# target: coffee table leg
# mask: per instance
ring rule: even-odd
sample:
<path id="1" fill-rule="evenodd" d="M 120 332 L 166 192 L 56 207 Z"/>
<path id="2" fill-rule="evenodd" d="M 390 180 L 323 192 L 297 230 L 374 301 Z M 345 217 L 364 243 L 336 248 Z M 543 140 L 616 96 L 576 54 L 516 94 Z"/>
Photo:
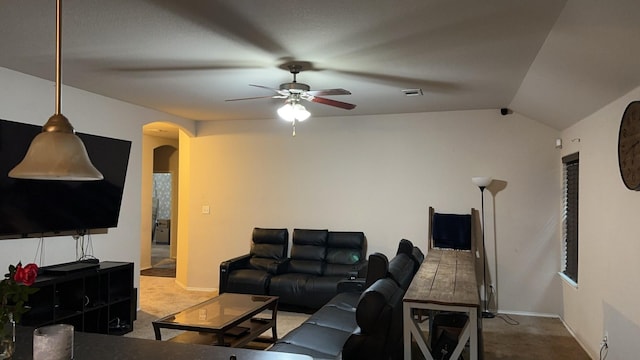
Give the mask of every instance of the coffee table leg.
<path id="1" fill-rule="evenodd" d="M 272 337 L 274 342 L 278 340 L 277 329 L 277 306 L 278 302 L 276 301 L 273 309 L 272 310 L 272 324 L 273 322 L 272 331 Z"/>
<path id="2" fill-rule="evenodd" d="M 155 339 L 157 340 L 161 340 L 161 334 L 159 326 L 157 324 L 153 323 L 153 326 L 155 335 Z"/>
<path id="3" fill-rule="evenodd" d="M 224 337 L 224 333 L 220 332 L 219 332 L 215 335 L 217 335 L 217 343 L 216 345 L 222 346 L 226 346 L 225 343 Z"/>

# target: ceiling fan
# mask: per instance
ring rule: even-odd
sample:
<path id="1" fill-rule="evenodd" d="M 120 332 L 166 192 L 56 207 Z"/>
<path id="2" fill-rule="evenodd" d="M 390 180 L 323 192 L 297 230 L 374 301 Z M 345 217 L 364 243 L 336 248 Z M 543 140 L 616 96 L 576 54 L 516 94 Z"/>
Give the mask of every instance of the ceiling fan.
<path id="1" fill-rule="evenodd" d="M 322 97 L 329 95 L 349 95 L 352 93 L 347 90 L 339 88 L 320 90 L 311 90 L 309 85 L 297 82 L 297 75 L 302 69 L 301 64 L 290 64 L 287 66 L 293 77 L 293 81 L 288 83 L 284 83 L 280 85 L 279 89 L 276 89 L 260 85 L 250 84 L 252 86 L 269 90 L 275 92 L 275 95 L 244 98 L 228 99 L 225 101 L 230 101 L 249 100 L 267 98 L 284 99 L 285 105 L 278 109 L 278 115 L 285 120 L 292 122 L 293 126 L 293 136 L 295 136 L 295 125 L 296 121 L 304 121 L 311 115 L 304 106 L 300 104 L 301 99 L 308 101 L 350 110 L 356 107 L 356 105 Z"/>
<path id="2" fill-rule="evenodd" d="M 288 68 L 293 77 L 293 81 L 288 83 L 284 83 L 280 85 L 279 89 L 276 89 L 260 85 L 250 84 L 250 86 L 266 89 L 275 92 L 275 95 L 232 99 L 228 99 L 225 101 L 232 101 L 247 100 L 267 98 L 285 99 L 285 102 L 292 102 L 296 103 L 302 100 L 328 105 L 348 110 L 355 109 L 356 105 L 322 97 L 329 95 L 349 95 L 352 93 L 342 88 L 319 90 L 311 90 L 309 85 L 297 82 L 297 75 L 302 69 L 301 64 L 289 64 Z"/>

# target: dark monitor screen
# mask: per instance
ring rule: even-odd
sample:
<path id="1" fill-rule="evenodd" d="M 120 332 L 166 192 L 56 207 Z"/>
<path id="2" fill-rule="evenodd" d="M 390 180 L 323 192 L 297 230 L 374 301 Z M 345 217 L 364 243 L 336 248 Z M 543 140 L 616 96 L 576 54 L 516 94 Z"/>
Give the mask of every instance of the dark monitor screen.
<path id="1" fill-rule="evenodd" d="M 471 250 L 471 214 L 449 214 L 435 213 L 433 216 L 433 232 L 432 236 L 433 240 L 433 246 L 437 248 L 461 250 Z"/>
<path id="2" fill-rule="evenodd" d="M 86 148 L 92 163 L 104 176 L 104 180 L 94 181 L 63 181 L 14 179 L 8 177 L 8 172 L 23 159 L 32 139 L 41 131 L 41 126 L 32 125 L 4 120 L 0 120 L 0 237 L 6 238 L 10 235 L 17 237 L 33 236 L 42 233 L 73 231 L 84 232 L 93 229 L 117 227 L 131 146 L 131 142 L 107 137 L 78 133 Z"/>

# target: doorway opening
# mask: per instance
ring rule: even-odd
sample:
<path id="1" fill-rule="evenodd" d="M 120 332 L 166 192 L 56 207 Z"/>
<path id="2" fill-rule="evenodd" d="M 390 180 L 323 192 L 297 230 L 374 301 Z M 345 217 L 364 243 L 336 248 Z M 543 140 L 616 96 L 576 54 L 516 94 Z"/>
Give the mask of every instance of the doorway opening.
<path id="1" fill-rule="evenodd" d="M 140 274 L 146 276 L 176 277 L 176 270 L 179 260 L 177 254 L 179 240 L 178 235 L 178 215 L 179 154 L 179 142 L 178 127 L 167 123 L 153 123 L 146 125 L 143 129 L 143 157 L 142 220 Z M 159 127 L 164 131 L 152 131 Z"/>
<path id="2" fill-rule="evenodd" d="M 176 271 L 176 258 L 171 256 L 171 232 L 173 196 L 173 175 L 169 172 L 154 172 L 153 176 L 152 209 L 152 217 L 151 221 L 152 225 L 151 248 L 151 263 L 152 271 L 148 271 L 146 275 L 169 277 L 175 277 Z"/>

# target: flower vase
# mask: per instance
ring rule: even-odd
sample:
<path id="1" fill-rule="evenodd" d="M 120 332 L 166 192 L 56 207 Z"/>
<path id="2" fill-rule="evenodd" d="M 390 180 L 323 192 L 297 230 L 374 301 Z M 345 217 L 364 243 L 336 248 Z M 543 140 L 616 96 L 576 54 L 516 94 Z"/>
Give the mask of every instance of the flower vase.
<path id="1" fill-rule="evenodd" d="M 15 347 L 15 322 L 11 313 L 10 313 L 8 317 L 8 321 L 2 325 L 2 330 L 0 333 L 0 359 L 11 359 L 14 353 Z"/>

